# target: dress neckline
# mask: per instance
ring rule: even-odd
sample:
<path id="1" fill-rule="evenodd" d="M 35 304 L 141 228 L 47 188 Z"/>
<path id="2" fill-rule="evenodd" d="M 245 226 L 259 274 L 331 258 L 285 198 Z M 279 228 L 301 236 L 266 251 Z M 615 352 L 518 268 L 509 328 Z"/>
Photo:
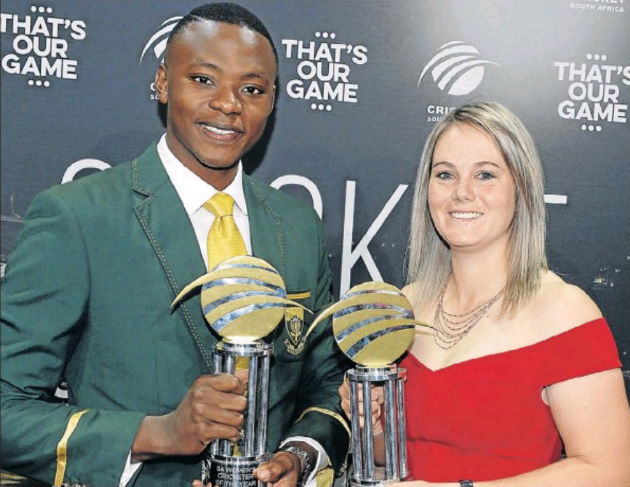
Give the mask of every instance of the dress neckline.
<path id="1" fill-rule="evenodd" d="M 601 321 L 605 322 L 605 317 L 599 317 L 566 330 L 555 335 L 553 335 L 537 342 L 512 349 L 470 358 L 444 366 L 439 368 L 433 369 L 424 364 L 423 362 L 410 351 L 406 355 L 417 363 L 420 367 L 434 374 L 461 366 L 465 366 L 486 359 L 490 359 L 509 354 L 514 353 L 522 352 L 533 347 L 548 343 L 572 333 L 572 332 L 583 329 L 583 328 Z"/>

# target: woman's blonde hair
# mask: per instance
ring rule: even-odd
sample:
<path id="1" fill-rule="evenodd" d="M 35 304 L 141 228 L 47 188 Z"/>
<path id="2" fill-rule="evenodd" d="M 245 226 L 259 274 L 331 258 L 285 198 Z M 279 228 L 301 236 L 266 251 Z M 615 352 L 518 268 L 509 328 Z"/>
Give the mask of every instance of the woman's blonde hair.
<path id="1" fill-rule="evenodd" d="M 436 124 L 425 143 L 415 184 L 409 242 L 407 283 L 415 283 L 413 300 L 415 305 L 423 306 L 433 301 L 446 283 L 451 273 L 451 260 L 449 247 L 440 237 L 432 222 L 428 202 L 428 190 L 434 149 L 438 139 L 453 124 L 467 124 L 479 128 L 492 137 L 503 156 L 514 180 L 516 196 L 515 213 L 511 226 L 508 251 L 509 261 L 508 274 L 503 303 L 503 312 L 514 310 L 529 299 L 540 286 L 541 271 L 547 268 L 545 248 L 546 220 L 544 201 L 544 178 L 541 163 L 533 139 L 522 123 L 510 110 L 497 102 L 474 102 L 452 110 Z"/>

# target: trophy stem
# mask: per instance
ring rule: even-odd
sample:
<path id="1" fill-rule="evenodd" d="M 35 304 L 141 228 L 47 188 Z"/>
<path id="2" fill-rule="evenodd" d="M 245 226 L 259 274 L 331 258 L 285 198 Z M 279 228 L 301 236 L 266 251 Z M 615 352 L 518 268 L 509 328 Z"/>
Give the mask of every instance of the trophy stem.
<path id="1" fill-rule="evenodd" d="M 400 478 L 404 479 L 408 476 L 406 454 L 406 423 L 404 409 L 404 382 L 403 378 L 398 378 L 396 381 L 396 392 L 397 396 L 396 407 L 396 414 L 398 422 L 398 442 Z"/>
<path id="2" fill-rule="evenodd" d="M 214 487 L 246 487 L 255 486 L 262 487 L 264 484 L 253 477 L 253 472 L 258 465 L 272 456 L 265 452 L 267 432 L 270 357 L 273 346 L 258 340 L 253 342 L 245 343 L 222 341 L 216 345 L 214 361 L 215 373 L 234 373 L 236 364 L 238 358 L 247 358 L 248 365 L 247 404 L 241 440 L 235 443 L 224 439 L 217 439 L 212 442 L 209 449 L 210 470 L 209 479 Z"/>
<path id="3" fill-rule="evenodd" d="M 396 433 L 395 414 L 396 412 L 394 400 L 394 393 L 395 381 L 385 381 L 384 386 L 385 406 L 384 410 L 385 420 L 385 435 L 386 445 L 385 449 L 386 457 L 386 464 L 385 466 L 386 478 L 399 478 L 398 463 L 398 439 Z"/>
<path id="4" fill-rule="evenodd" d="M 363 473 L 368 478 L 372 478 L 374 475 L 374 471 L 375 465 L 373 447 L 373 434 L 371 405 L 371 395 L 370 382 L 365 378 L 362 382 L 362 390 L 364 410 L 363 447 L 365 453 L 363 459 Z"/>
<path id="5" fill-rule="evenodd" d="M 358 366 L 346 372 L 350 388 L 351 421 L 352 433 L 353 472 L 350 478 L 349 485 L 353 487 L 375 487 L 384 486 L 393 481 L 397 481 L 407 476 L 406 457 L 403 380 L 407 372 L 393 364 L 385 367 L 372 367 Z M 385 462 L 384 468 L 375 465 L 374 452 L 372 416 L 371 408 L 372 386 L 382 386 L 384 393 L 384 406 L 383 410 L 384 432 Z M 361 429 L 359 421 L 359 394 L 361 394 L 363 402 L 364 423 Z"/>
<path id="6" fill-rule="evenodd" d="M 245 432 L 244 436 L 245 440 L 245 456 L 254 456 L 255 432 L 254 430 L 255 426 L 257 401 L 248 399 L 247 415 L 246 420 Z M 258 375 L 258 360 L 251 360 L 249 366 L 248 385 L 247 398 L 256 398 L 257 383 Z"/>
<path id="7" fill-rule="evenodd" d="M 352 442 L 352 450 L 353 472 L 362 472 L 362 453 L 360 437 L 360 425 L 358 401 L 358 389 L 356 381 L 349 381 L 350 388 L 351 410 L 351 420 Z"/>
<path id="8" fill-rule="evenodd" d="M 214 357 L 214 373 L 220 373 L 223 369 L 223 356 L 215 352 Z M 219 454 L 220 442 L 218 441 L 213 441 L 210 447 L 210 451 L 211 455 L 215 456 Z"/>
<path id="9" fill-rule="evenodd" d="M 257 424 L 256 434 L 257 442 L 258 440 L 256 453 L 259 455 L 265 452 L 267 436 L 267 420 L 268 414 L 269 390 L 270 354 L 262 357 L 262 361 L 260 375 L 260 387 L 258 391 L 258 395 L 260 407 L 259 420 Z"/>

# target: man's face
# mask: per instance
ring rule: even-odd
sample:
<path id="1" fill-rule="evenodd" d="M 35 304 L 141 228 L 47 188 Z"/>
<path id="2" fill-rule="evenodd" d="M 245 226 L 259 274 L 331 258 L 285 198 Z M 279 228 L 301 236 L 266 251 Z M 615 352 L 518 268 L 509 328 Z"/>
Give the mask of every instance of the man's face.
<path id="1" fill-rule="evenodd" d="M 259 139 L 263 132 L 267 119 L 273 108 L 277 67 L 270 43 L 265 37 L 247 28 L 225 23 L 205 21 L 191 23 L 174 39 L 167 52 L 164 65 L 159 67 L 156 77 L 156 87 L 160 102 L 168 103 L 167 120 L 167 142 L 176 157 L 187 167 L 218 189 L 223 189 L 232 179 L 236 170 L 235 164 Z"/>

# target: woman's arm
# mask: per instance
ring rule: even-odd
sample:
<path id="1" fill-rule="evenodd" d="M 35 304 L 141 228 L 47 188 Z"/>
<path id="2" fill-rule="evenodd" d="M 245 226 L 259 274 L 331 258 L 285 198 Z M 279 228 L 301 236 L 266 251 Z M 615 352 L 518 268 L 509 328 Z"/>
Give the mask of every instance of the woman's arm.
<path id="1" fill-rule="evenodd" d="M 565 446 L 566 457 L 545 467 L 509 478 L 491 481 L 474 482 L 475 487 L 494 487 L 509 485 L 513 487 L 519 487 L 549 485 L 602 487 L 622 486 L 627 487 L 630 483 L 630 412 L 622 375 L 619 369 L 612 369 L 557 383 L 545 389 L 553 417 Z M 414 481 L 391 484 L 397 486 L 412 485 L 416 486 L 423 485 L 458 486 L 458 483 L 444 483 L 434 484 Z"/>

